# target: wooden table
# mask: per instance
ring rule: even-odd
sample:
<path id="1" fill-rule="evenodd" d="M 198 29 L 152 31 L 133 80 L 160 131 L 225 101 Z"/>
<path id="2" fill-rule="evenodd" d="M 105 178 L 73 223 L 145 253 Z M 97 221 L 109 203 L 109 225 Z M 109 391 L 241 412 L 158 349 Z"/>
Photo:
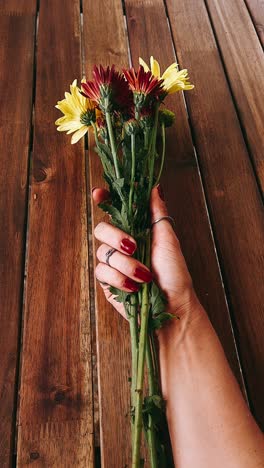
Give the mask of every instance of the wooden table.
<path id="1" fill-rule="evenodd" d="M 128 65 L 129 57 L 136 66 L 140 55 L 146 60 L 153 54 L 165 68 L 177 58 L 181 67 L 187 67 L 196 88 L 184 97 L 180 94 L 171 97 L 169 104 L 176 114 L 176 124 L 169 133 L 167 158 L 163 182 L 170 214 L 176 219 L 177 231 L 198 294 L 218 333 L 232 368 L 259 424 L 264 428 L 264 280 L 264 224 L 262 200 L 264 184 L 264 77 L 263 51 L 264 5 L 262 0 L 166 0 L 99 0 L 2 0 L 0 7 L 0 110 L 0 191 L 0 276 L 1 298 L 0 333 L 0 466 L 81 467 L 99 466 L 99 458 L 104 468 L 122 468 L 129 465 L 129 374 L 130 360 L 127 324 L 112 310 L 93 281 L 93 256 L 92 227 L 102 219 L 102 213 L 90 204 L 90 187 L 102 185 L 101 168 L 97 156 L 85 147 L 83 141 L 72 147 L 68 136 L 57 133 L 54 122 L 60 115 L 54 106 L 74 79 L 89 74 L 94 63 Z"/>

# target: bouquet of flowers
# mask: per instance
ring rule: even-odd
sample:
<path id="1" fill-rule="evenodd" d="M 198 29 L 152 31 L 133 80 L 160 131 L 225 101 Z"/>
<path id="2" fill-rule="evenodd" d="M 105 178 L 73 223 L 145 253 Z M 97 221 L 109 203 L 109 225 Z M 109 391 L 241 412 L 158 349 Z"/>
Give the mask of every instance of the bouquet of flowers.
<path id="1" fill-rule="evenodd" d="M 161 76 L 159 63 L 151 57 L 150 67 L 140 58 L 138 71 L 133 68 L 118 71 L 113 67 L 94 66 L 92 81 L 83 79 L 79 88 L 75 79 L 70 87 L 70 93 L 66 92 L 63 100 L 58 102 L 56 106 L 64 115 L 55 122 L 59 130 L 72 134 L 71 143 L 74 144 L 84 136 L 90 127 L 93 129 L 96 146 L 95 150 L 101 160 L 104 177 L 109 187 L 112 201 L 100 203 L 99 207 L 110 215 L 111 223 L 132 236 L 137 242 L 136 258 L 151 269 L 151 231 L 149 203 L 152 188 L 159 183 L 165 161 L 165 129 L 173 124 L 175 118 L 174 113 L 164 107 L 164 101 L 167 95 L 179 91 L 192 89 L 193 85 L 189 83 L 187 70 L 178 70 L 178 64 L 172 63 Z M 132 466 L 137 468 L 143 465 L 140 456 L 141 433 L 143 428 L 147 442 L 151 467 L 166 467 L 173 466 L 172 458 L 166 444 L 166 425 L 165 410 L 160 388 L 158 360 L 154 340 L 154 330 L 162 327 L 163 323 L 173 317 L 166 312 L 166 298 L 155 282 L 143 283 L 138 292 L 128 293 L 110 286 L 110 290 L 115 296 L 116 301 L 123 303 L 130 328 L 132 365 L 131 370 L 131 418 Z M 148 370 L 148 390 L 143 389 L 145 364 Z"/>

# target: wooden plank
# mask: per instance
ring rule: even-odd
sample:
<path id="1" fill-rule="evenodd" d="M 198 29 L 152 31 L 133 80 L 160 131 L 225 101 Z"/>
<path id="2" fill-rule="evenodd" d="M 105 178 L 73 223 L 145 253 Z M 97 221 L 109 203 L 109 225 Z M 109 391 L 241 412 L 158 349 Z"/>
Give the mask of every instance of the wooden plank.
<path id="1" fill-rule="evenodd" d="M 264 423 L 263 393 L 264 393 L 263 363 L 264 349 L 263 335 L 264 331 L 263 308 L 264 297 L 263 268 L 264 244 L 263 239 L 264 229 L 263 206 L 231 97 L 205 6 L 203 0 L 179 0 L 177 3 L 171 0 L 166 0 L 174 40 L 179 62 L 188 68 L 196 87 L 194 91 L 186 95 L 190 119 L 193 127 L 193 134 L 201 168 L 221 262 L 232 308 L 232 313 L 236 321 L 236 334 L 246 380 L 254 414 L 260 423 Z M 194 41 L 195 36 L 200 40 Z"/>
<path id="2" fill-rule="evenodd" d="M 96 305 L 96 316 L 97 320 L 96 327 L 97 336 L 100 422 L 101 459 L 102 467 L 121 467 L 130 466 L 131 462 L 130 422 L 129 407 L 130 401 L 129 384 L 128 379 L 130 375 L 130 342 L 128 326 L 123 319 L 114 312 L 112 306 L 106 301 L 100 286 L 96 281 L 95 285 Z M 126 39 L 121 1 L 103 0 L 95 3 L 91 0 L 83 0 L 84 28 L 84 53 L 86 68 L 86 77 L 91 76 L 91 71 L 94 64 L 110 65 L 114 63 L 117 67 L 128 66 L 128 56 Z M 93 142 L 91 137 L 89 155 L 91 186 L 104 186 L 101 165 L 98 156 L 91 150 Z M 92 207 L 92 218 L 93 228 L 103 219 L 108 220 L 97 207 Z M 94 238 L 94 262 L 96 263 L 95 253 L 98 245 Z"/>
<path id="3" fill-rule="evenodd" d="M 245 2 L 248 8 L 251 15 L 258 35 L 261 42 L 262 46 L 264 45 L 264 4 L 263 0 L 245 0 Z"/>
<path id="4" fill-rule="evenodd" d="M 1 303 L 0 318 L 0 354 L 1 358 L 0 373 L 0 467 L 10 467 L 14 440 L 15 424 L 16 378 L 19 348 L 20 318 L 22 306 L 22 299 L 25 241 L 25 228 L 27 204 L 27 182 L 31 121 L 32 92 L 34 50 L 34 39 L 36 4 L 35 0 L 14 0 L 10 1 L 2 1 L 0 7 L 0 104 L 1 108 L 0 119 L 0 139 L 1 143 L 0 158 L 0 274 Z"/>
<path id="5" fill-rule="evenodd" d="M 63 4 L 63 21 L 61 21 L 62 9 L 60 0 L 47 0 L 40 5 L 37 65 L 37 79 L 33 157 L 32 183 L 30 200 L 28 266 L 23 334 L 23 346 L 18 433 L 18 466 L 26 466 L 34 462 L 34 466 L 64 467 L 68 466 L 93 467 L 93 449 L 92 394 L 89 305 L 88 259 L 84 143 L 71 146 L 69 136 L 57 132 L 54 123 L 59 114 L 54 107 L 57 100 L 62 98 L 73 79 L 81 76 L 80 29 L 79 0 L 69 0 Z"/>
<path id="6" fill-rule="evenodd" d="M 263 130 L 264 114 L 264 108 L 263 104 L 264 96 L 264 66 L 263 51 L 250 16 L 245 4 L 239 0 L 234 0 L 231 2 L 224 0 L 206 0 L 211 19 L 224 62 L 229 81 L 236 103 L 246 140 L 247 141 L 256 171 L 263 192 L 264 194 L 264 134 Z"/>
<path id="7" fill-rule="evenodd" d="M 195 156 L 182 93 L 166 98 L 166 104 L 177 116 L 175 125 L 168 133 L 168 142 L 166 156 L 166 163 L 162 180 L 170 214 L 176 219 L 176 229 L 198 296 L 205 307 L 224 347 L 232 368 L 240 383 L 243 388 L 230 321 L 229 313 L 222 284 L 213 241 L 202 187 Z M 163 70 L 175 60 L 164 4 L 162 0 L 125 0 L 128 25 L 129 40 L 132 58 L 136 68 L 138 64 L 138 57 L 142 55 L 147 62 L 152 54 L 157 58 Z M 153 28 L 155 18 L 159 18 L 159 28 Z"/>

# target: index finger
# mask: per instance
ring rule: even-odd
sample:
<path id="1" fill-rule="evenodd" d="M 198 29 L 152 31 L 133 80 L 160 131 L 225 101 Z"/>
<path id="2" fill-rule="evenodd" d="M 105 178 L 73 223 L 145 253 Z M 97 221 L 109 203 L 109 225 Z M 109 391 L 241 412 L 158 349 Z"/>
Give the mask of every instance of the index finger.
<path id="1" fill-rule="evenodd" d="M 102 242 L 119 251 L 128 255 L 133 255 L 137 247 L 136 241 L 131 236 L 120 229 L 108 223 L 104 222 L 100 222 L 94 229 L 94 234 L 97 239 Z"/>

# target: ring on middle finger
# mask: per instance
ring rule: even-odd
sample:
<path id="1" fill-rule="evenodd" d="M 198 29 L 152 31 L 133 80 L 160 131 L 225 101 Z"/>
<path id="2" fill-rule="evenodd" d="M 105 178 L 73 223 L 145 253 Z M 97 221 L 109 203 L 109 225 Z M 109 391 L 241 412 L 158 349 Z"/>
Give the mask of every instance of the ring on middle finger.
<path id="1" fill-rule="evenodd" d="M 114 248 L 112 248 L 108 250 L 105 255 L 106 259 L 106 264 L 110 266 L 111 266 L 109 261 L 111 256 L 118 250 Z"/>

